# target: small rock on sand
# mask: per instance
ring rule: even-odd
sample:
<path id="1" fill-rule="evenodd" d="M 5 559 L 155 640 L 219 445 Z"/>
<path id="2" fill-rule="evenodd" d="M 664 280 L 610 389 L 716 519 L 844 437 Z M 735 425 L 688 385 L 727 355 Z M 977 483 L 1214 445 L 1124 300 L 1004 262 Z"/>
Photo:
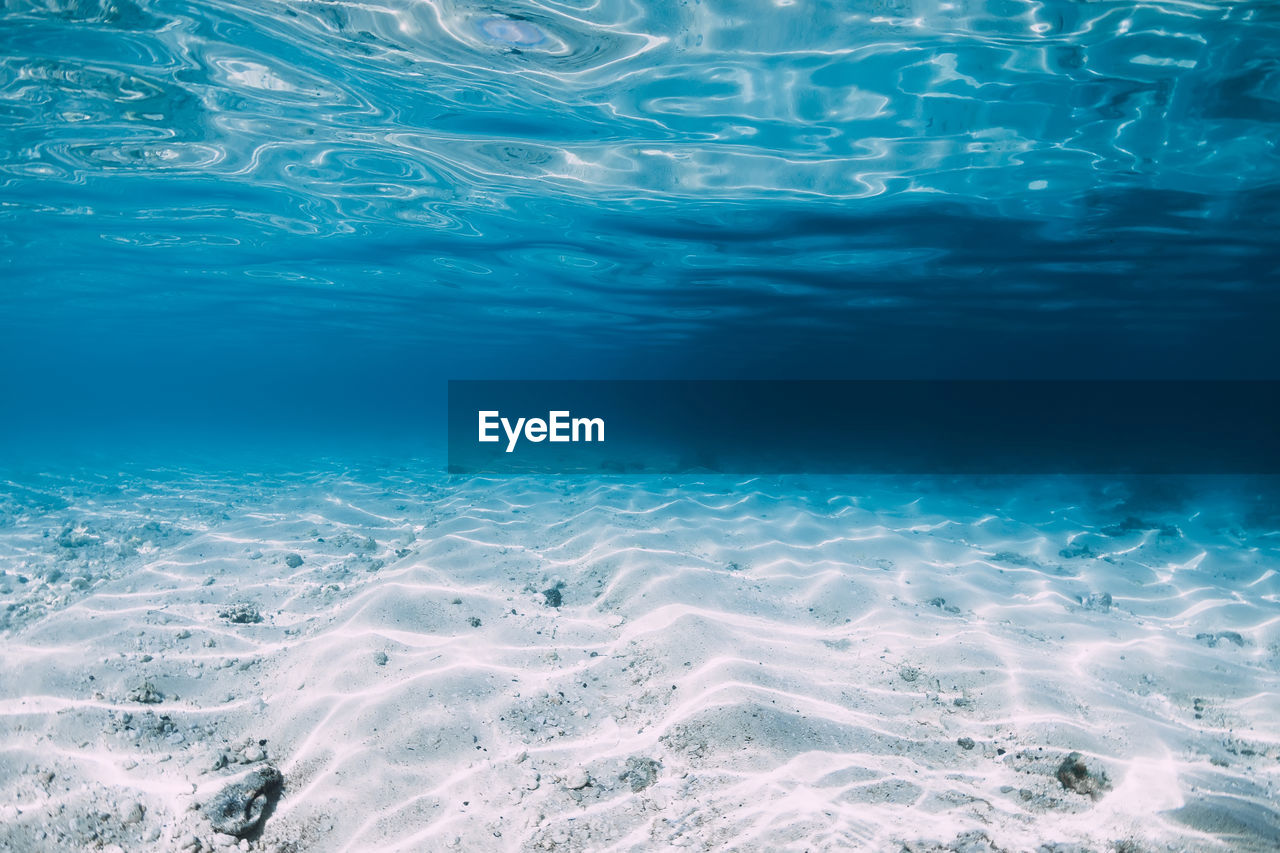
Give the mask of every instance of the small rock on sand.
<path id="1" fill-rule="evenodd" d="M 576 768 L 566 773 L 563 778 L 563 783 L 565 787 L 571 790 L 579 790 L 588 786 L 591 781 L 590 777 L 585 769 L 581 768 Z"/>
<path id="2" fill-rule="evenodd" d="M 1082 603 L 1085 609 L 1092 610 L 1105 613 L 1110 611 L 1113 605 L 1113 600 L 1111 595 L 1106 592 L 1090 594 L 1082 599 Z"/>
<path id="3" fill-rule="evenodd" d="M 947 847 L 943 848 L 948 853 L 1004 853 L 1003 848 L 998 847 L 987 834 L 981 830 L 971 830 L 956 837 Z"/>
<path id="4" fill-rule="evenodd" d="M 260 623 L 262 619 L 261 615 L 257 608 L 246 604 L 238 604 L 220 612 L 219 615 L 223 618 L 233 623 L 241 624 Z"/>
<path id="5" fill-rule="evenodd" d="M 957 615 L 961 613 L 960 608 L 954 605 L 949 605 L 944 597 L 936 597 L 929 600 L 927 604 L 945 611 L 946 612 Z"/>
<path id="6" fill-rule="evenodd" d="M 1111 789 L 1111 782 L 1104 771 L 1090 771 L 1079 752 L 1072 752 L 1064 758 L 1056 773 L 1057 778 L 1065 789 L 1087 796 L 1095 800 Z"/>
<path id="7" fill-rule="evenodd" d="M 1244 642 L 1242 635 L 1237 632 L 1231 631 L 1224 631 L 1215 633 L 1198 633 L 1194 639 L 1205 642 L 1211 647 L 1216 647 L 1219 642 L 1224 640 L 1243 648 Z"/>
<path id="8" fill-rule="evenodd" d="M 288 568 L 295 569 L 301 566 L 305 560 L 297 553 L 288 553 L 284 559 L 285 563 Z"/>
<path id="9" fill-rule="evenodd" d="M 131 690 L 128 697 L 130 701 L 146 704 L 158 704 L 164 701 L 164 696 L 150 681 L 146 681 Z"/>
<path id="10" fill-rule="evenodd" d="M 280 795 L 284 778 L 274 766 L 266 765 L 255 770 L 239 781 L 229 784 L 210 800 L 204 808 L 217 832 L 239 838 L 249 837 L 259 829 Z"/>
<path id="11" fill-rule="evenodd" d="M 661 764 L 656 760 L 639 756 L 632 756 L 627 759 L 625 771 L 621 774 L 620 778 L 629 783 L 631 789 L 634 793 L 643 790 L 656 782 Z"/>
<path id="12" fill-rule="evenodd" d="M 382 651 L 376 651 L 373 656 L 373 659 L 376 665 L 381 666 L 385 666 L 388 662 L 389 659 L 386 653 Z"/>
<path id="13" fill-rule="evenodd" d="M 964 750 L 971 750 L 975 748 L 976 744 L 973 738 L 965 736 L 966 737 L 961 737 L 957 740 L 957 744 Z"/>

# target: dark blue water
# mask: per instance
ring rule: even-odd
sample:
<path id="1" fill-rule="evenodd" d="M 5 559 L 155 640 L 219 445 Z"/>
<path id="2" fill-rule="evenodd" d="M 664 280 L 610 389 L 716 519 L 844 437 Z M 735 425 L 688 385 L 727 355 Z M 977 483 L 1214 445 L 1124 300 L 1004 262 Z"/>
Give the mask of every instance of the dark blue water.
<path id="1" fill-rule="evenodd" d="M 436 426 L 447 377 L 1276 377 L 1280 253 L 1280 9 L 1274 3 L 867 0 L 845 3 L 461 3 L 10 2 L 0 13 L 0 385 L 10 435 L 208 435 L 416 436 Z"/>

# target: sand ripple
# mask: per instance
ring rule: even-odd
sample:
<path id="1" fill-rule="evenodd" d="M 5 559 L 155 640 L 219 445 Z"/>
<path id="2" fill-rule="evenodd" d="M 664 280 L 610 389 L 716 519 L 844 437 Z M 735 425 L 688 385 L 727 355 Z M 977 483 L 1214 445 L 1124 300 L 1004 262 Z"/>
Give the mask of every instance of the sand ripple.
<path id="1" fill-rule="evenodd" d="M 898 850 L 985 843 L 1012 851 L 1073 842 L 1095 850 L 1129 840 L 1138 849 L 1269 850 L 1280 837 L 1274 800 L 1280 755 L 1280 581 L 1276 533 L 1237 492 L 1152 495 L 1123 484 L 1075 481 L 960 483 L 802 478 L 755 480 L 466 480 L 336 471 L 249 479 L 187 473 L 23 477 L 0 487 L 0 574 L 5 640 L 0 650 L 0 842 L 15 849 L 159 846 L 218 841 L 192 803 L 203 803 L 236 771 L 270 760 L 285 773 L 285 793 L 253 849 L 649 850 L 677 847 Z M 1054 772 L 1071 750 L 1111 778 L 1111 790 L 1096 800 L 1064 789 Z"/>

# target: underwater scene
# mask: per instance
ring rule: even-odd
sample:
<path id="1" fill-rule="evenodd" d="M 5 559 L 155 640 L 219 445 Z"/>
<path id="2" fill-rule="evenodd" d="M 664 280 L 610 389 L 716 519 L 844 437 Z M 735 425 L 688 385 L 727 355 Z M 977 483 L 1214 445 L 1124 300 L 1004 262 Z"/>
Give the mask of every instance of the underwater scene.
<path id="1" fill-rule="evenodd" d="M 876 853 L 1225 853 L 1280 850 L 1280 484 L 1268 430 L 1280 368 L 1280 6 L 1268 0 L 581 0 L 474 3 L 440 0 L 0 0 L 0 851 L 872 851 Z M 1039 435 L 992 440 L 1023 453 L 1017 472 L 962 459 L 896 474 L 856 441 L 829 458 L 775 411 L 727 463 L 671 423 L 706 399 L 697 386 L 637 403 L 621 380 L 1009 381 L 1043 389 L 996 403 L 908 393 L 912 408 L 842 398 L 851 436 L 886 434 L 902 452 L 1035 405 L 1108 470 L 1023 470 Z M 593 380 L 646 416 L 672 471 L 607 462 L 626 425 L 582 420 L 605 464 L 491 471 L 450 464 L 457 435 L 451 381 Z M 1214 385 L 1251 445 L 1142 473 L 1107 455 L 1111 435 L 1169 463 L 1170 436 L 1232 434 L 1188 382 Z M 1139 380 L 1155 402 L 1101 405 L 1071 389 Z M 770 401 L 715 397 L 736 413 Z"/>

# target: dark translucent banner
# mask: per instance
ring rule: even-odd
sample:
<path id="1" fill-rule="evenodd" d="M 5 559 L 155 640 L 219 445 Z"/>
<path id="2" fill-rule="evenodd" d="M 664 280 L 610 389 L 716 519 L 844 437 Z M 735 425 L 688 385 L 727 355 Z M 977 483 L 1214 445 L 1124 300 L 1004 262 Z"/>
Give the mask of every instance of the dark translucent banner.
<path id="1" fill-rule="evenodd" d="M 454 473 L 540 473 L 561 474 L 718 472 L 735 473 L 1025 474 L 1029 473 L 1280 474 L 1280 381 L 450 381 L 448 463 Z"/>

